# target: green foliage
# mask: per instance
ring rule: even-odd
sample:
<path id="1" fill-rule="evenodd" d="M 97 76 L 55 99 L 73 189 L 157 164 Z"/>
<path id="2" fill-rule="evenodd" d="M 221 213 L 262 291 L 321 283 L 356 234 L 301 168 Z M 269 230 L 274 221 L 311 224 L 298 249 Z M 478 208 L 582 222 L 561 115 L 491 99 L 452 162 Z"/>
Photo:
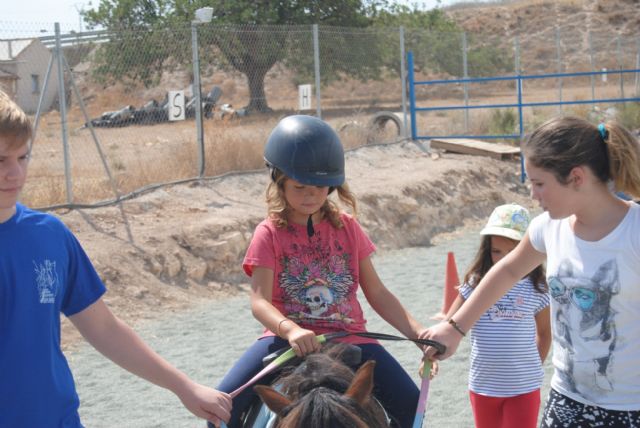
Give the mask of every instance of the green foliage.
<path id="1" fill-rule="evenodd" d="M 381 30 L 370 28 L 362 29 L 354 28 L 321 26 L 318 30 L 319 38 L 320 73 L 321 84 L 325 85 L 332 81 L 348 76 L 363 81 L 384 79 L 386 70 L 390 68 L 387 55 L 389 44 L 394 44 L 396 54 L 394 58 L 396 65 L 399 61 L 397 31 L 390 35 L 388 30 Z M 283 62 L 286 67 L 294 71 L 299 82 L 314 82 L 314 62 L 312 33 L 310 32 L 291 40 L 287 48 L 289 52 Z"/>
<path id="2" fill-rule="evenodd" d="M 420 69 L 446 73 L 452 76 L 464 77 L 463 46 L 463 33 L 459 31 L 452 31 L 444 32 L 432 31 L 412 30 L 410 42 L 406 48 L 414 51 L 414 63 Z M 501 75 L 513 72 L 514 68 L 514 61 L 509 50 L 491 42 L 485 43 L 478 43 L 474 40 L 474 36 L 467 33 L 467 73 L 469 77 L 481 77 Z"/>
<path id="3" fill-rule="evenodd" d="M 185 40 L 189 40 L 189 29 L 184 27 L 173 29 L 158 29 L 154 31 L 124 30 L 115 33 L 111 36 L 109 42 L 100 45 L 94 57 L 94 77 L 106 83 L 112 83 L 119 80 L 124 81 L 139 81 L 148 87 L 156 84 L 163 73 L 174 68 L 176 63 L 185 63 L 190 64 L 190 49 L 175 49 L 175 46 L 185 46 Z"/>
<path id="4" fill-rule="evenodd" d="M 85 21 L 90 27 L 98 25 L 102 25 L 111 30 L 152 30 L 160 24 L 167 24 L 171 11 L 170 4 L 165 0 L 100 0 L 97 9 L 88 10 L 83 13 Z"/>
<path id="5" fill-rule="evenodd" d="M 420 10 L 417 6 L 409 7 L 405 5 L 394 4 L 387 8 L 380 11 L 373 21 L 374 25 L 382 27 L 396 27 L 403 26 L 407 28 L 415 28 L 432 31 L 458 31 L 459 29 L 454 21 L 450 20 L 440 8 L 435 8 L 428 11 Z"/>
<path id="6" fill-rule="evenodd" d="M 424 11 L 415 6 L 411 8 L 404 5 L 395 5 L 377 15 L 374 21 L 374 25 L 388 27 L 396 27 L 403 26 L 405 30 L 405 47 L 407 51 L 412 51 L 414 55 L 414 66 L 423 71 L 443 72 L 455 76 L 463 76 L 463 57 L 462 53 L 463 39 L 463 31 L 454 21 L 448 18 L 441 8 Z M 514 63 L 509 48 L 502 47 L 494 41 L 482 43 L 475 42 L 473 36 L 467 35 L 467 59 L 469 75 L 473 77 L 492 76 L 514 71 Z"/>
<path id="7" fill-rule="evenodd" d="M 488 132 L 492 135 L 505 135 L 517 132 L 518 122 L 518 114 L 512 109 L 494 109 L 491 113 L 488 126 Z"/>
<path id="8" fill-rule="evenodd" d="M 468 50 L 469 75 L 473 77 L 487 77 L 501 75 L 513 72 L 515 63 L 513 58 L 506 49 L 492 44 L 487 44 Z"/>
<path id="9" fill-rule="evenodd" d="M 640 128 L 640 102 L 628 102 L 620 105 L 618 111 L 617 118 L 623 126 L 631 130 Z"/>
<path id="10" fill-rule="evenodd" d="M 242 0 L 167 0 L 172 4 L 176 16 L 188 21 L 192 19 L 194 11 L 202 7 L 208 6 L 213 8 L 213 23 L 219 24 L 254 25 L 298 25 L 313 24 L 338 26 L 364 27 L 369 25 L 371 18 L 379 8 L 384 6 L 386 2 L 382 0 L 309 0 L 287 1 Z M 125 0 L 129 1 L 140 1 L 138 0 Z"/>
<path id="11" fill-rule="evenodd" d="M 450 69 L 458 59 L 453 57 L 451 53 L 460 50 L 460 30 L 454 22 L 448 18 L 439 7 L 428 11 L 421 10 L 416 6 L 411 7 L 396 4 L 380 12 L 373 21 L 375 26 L 385 28 L 397 28 L 401 26 L 405 28 L 405 50 L 414 52 L 414 65 L 418 68 L 423 70 L 428 68 L 433 70 Z M 397 59 L 397 44 L 387 47 L 387 55 L 391 58 L 386 62 L 398 72 L 399 66 Z"/>
<path id="12" fill-rule="evenodd" d="M 168 1 L 164 0 L 101 0 L 97 9 L 86 11 L 83 16 L 90 28 L 100 26 L 111 31 L 109 42 L 100 44 L 94 58 L 94 77 L 105 83 L 111 83 L 115 81 L 140 81 L 147 86 L 155 84 L 160 76 L 167 68 L 166 63 L 173 53 L 171 47 L 184 44 L 184 40 L 189 40 L 187 25 L 172 29 L 172 10 Z M 174 58 L 178 62 L 182 62 L 185 58 Z"/>

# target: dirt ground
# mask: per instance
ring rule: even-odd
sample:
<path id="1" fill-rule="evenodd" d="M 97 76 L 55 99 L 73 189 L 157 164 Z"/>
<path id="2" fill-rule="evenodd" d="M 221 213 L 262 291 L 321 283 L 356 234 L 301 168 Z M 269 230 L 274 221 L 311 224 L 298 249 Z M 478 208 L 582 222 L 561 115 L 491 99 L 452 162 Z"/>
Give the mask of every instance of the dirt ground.
<path id="1" fill-rule="evenodd" d="M 77 235 L 107 286 L 106 302 L 119 317 L 134 325 L 139 321 L 156 319 L 194 306 L 206 299 L 220 299 L 247 292 L 249 286 L 240 266 L 254 227 L 266 216 L 264 197 L 268 176 L 266 169 L 261 172 L 243 173 L 160 188 L 111 207 L 55 212 Z M 358 218 L 378 247 L 387 249 L 431 245 L 433 237 L 460 229 L 467 223 L 486 218 L 495 206 L 507 202 L 516 202 L 532 208 L 525 185 L 520 182 L 520 159 L 495 160 L 488 157 L 435 152 L 421 143 L 403 142 L 389 145 L 367 146 L 347 153 L 346 169 L 347 181 L 358 198 Z M 65 319 L 63 336 L 65 348 L 78 343 L 78 335 Z"/>

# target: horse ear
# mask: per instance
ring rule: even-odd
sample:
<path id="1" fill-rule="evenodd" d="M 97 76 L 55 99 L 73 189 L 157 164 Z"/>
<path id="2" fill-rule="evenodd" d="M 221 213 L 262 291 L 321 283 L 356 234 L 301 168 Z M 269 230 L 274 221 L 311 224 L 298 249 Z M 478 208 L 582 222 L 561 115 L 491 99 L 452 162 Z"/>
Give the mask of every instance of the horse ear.
<path id="1" fill-rule="evenodd" d="M 259 395 L 262 400 L 267 406 L 268 408 L 274 412 L 279 416 L 281 416 L 284 409 L 289 406 L 292 402 L 286 397 L 274 389 L 270 387 L 262 385 L 255 385 L 254 388 L 255 392 Z"/>
<path id="2" fill-rule="evenodd" d="M 364 405 L 369 399 L 372 393 L 374 384 L 373 379 L 373 374 L 375 366 L 375 360 L 369 360 L 358 369 L 348 389 L 344 395 L 353 399 L 361 405 Z"/>

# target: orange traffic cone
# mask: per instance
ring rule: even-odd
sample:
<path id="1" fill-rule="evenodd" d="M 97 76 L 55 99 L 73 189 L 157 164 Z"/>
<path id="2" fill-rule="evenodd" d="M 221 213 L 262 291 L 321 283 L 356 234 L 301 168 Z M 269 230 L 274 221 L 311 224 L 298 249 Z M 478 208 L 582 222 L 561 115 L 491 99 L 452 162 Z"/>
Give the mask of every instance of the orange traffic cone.
<path id="1" fill-rule="evenodd" d="M 458 295 L 458 291 L 456 289 L 460 283 L 455 260 L 453 252 L 448 252 L 447 257 L 445 285 L 442 308 L 440 312 L 431 318 L 441 320 L 445 318 L 448 311 Z"/>

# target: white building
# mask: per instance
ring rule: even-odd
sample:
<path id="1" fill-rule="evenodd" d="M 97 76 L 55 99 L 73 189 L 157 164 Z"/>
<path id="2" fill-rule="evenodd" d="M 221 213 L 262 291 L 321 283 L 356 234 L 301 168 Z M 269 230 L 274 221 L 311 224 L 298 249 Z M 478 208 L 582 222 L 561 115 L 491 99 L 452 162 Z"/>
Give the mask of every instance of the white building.
<path id="1" fill-rule="evenodd" d="M 13 40 L 0 40 L 0 88 L 5 92 L 27 113 L 35 113 L 44 87 L 47 68 L 52 56 L 51 52 L 37 39 L 15 39 Z M 58 89 L 57 70 L 56 64 L 52 64 L 47 90 L 43 98 L 42 111 L 48 111 L 52 106 L 53 102 L 57 100 Z"/>

